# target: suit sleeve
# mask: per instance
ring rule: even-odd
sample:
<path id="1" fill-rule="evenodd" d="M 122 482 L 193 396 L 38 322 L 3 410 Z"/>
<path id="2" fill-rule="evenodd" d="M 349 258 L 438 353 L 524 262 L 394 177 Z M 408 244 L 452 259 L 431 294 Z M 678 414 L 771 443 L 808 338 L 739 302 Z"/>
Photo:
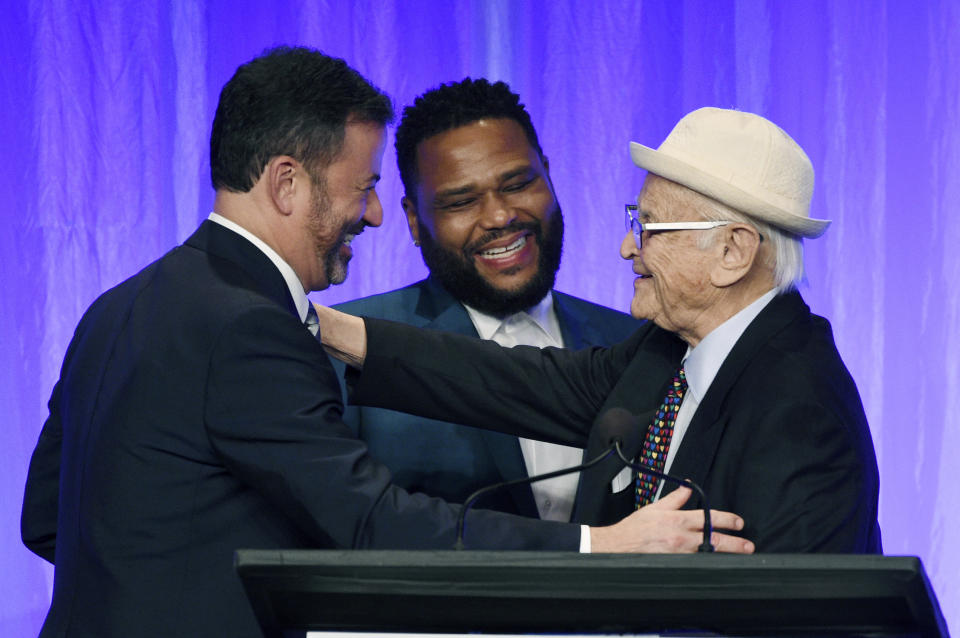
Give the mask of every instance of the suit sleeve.
<path id="1" fill-rule="evenodd" d="M 420 494 L 410 494 L 392 485 L 388 470 L 370 458 L 365 447 L 342 421 L 342 403 L 335 373 L 321 347 L 298 322 L 276 307 L 258 307 L 236 316 L 220 337 L 210 362 L 205 421 L 211 444 L 233 474 L 262 493 L 321 546 L 344 548 L 368 548 L 445 549 L 453 546 L 458 507 Z M 534 549 L 577 550 L 580 530 L 576 525 L 546 522 L 479 510 L 468 515 L 466 546 L 476 549 Z"/>
<path id="2" fill-rule="evenodd" d="M 54 563 L 57 527 L 57 519 L 62 431 L 59 411 L 60 381 L 54 388 L 49 404 L 50 413 L 44 425 L 30 461 L 21 515 L 21 538 L 28 549 L 49 562 Z"/>
<path id="3" fill-rule="evenodd" d="M 344 363 L 336 359 L 330 358 L 330 362 L 334 370 L 341 392 L 341 399 L 344 405 L 342 416 L 342 420 L 356 438 L 361 438 L 362 424 L 362 413 L 358 406 L 346 405 L 347 401 L 346 389 L 340 381 L 344 378 L 346 371 L 346 367 Z"/>
<path id="4" fill-rule="evenodd" d="M 61 416 L 61 399 L 63 379 L 78 343 L 84 335 L 87 319 L 85 315 L 78 326 L 65 355 L 60 378 L 55 385 L 48 403 L 49 412 L 31 458 L 25 488 L 21 516 L 21 538 L 27 548 L 50 563 L 54 563 L 57 533 L 62 443 L 63 435 Z"/>
<path id="5" fill-rule="evenodd" d="M 737 493 L 750 495 L 734 508 L 747 521 L 744 535 L 754 541 L 759 552 L 797 552 L 854 553 L 872 551 L 869 540 L 875 532 L 876 504 L 869 499 L 871 492 L 875 493 L 875 475 L 866 462 L 854 427 L 824 406 L 811 401 L 797 402 L 785 397 L 755 419 L 749 445 L 742 450 L 743 460 Z"/>
<path id="6" fill-rule="evenodd" d="M 365 318 L 367 330 L 367 355 L 362 371 L 350 370 L 346 377 L 351 403 L 399 410 L 421 416 L 584 448 L 590 428 L 605 400 L 629 364 L 643 339 L 645 329 L 640 329 L 624 342 L 610 348 L 588 348 L 575 351 L 524 346 L 505 348 L 495 343 L 443 332 L 422 330 L 388 321 Z"/>

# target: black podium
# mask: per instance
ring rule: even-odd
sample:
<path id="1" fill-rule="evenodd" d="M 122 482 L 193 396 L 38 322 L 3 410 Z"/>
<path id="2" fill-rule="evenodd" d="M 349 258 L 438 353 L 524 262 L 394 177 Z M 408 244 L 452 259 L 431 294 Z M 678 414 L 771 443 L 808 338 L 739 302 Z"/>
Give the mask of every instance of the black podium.
<path id="1" fill-rule="evenodd" d="M 852 635 L 948 637 L 948 631 L 920 561 L 913 557 L 834 555 L 581 555 L 573 553 L 525 552 L 239 550 L 235 565 L 267 636 L 281 636 L 287 629 L 395 632 L 474 633 L 653 633 L 695 635 L 777 636 Z"/>

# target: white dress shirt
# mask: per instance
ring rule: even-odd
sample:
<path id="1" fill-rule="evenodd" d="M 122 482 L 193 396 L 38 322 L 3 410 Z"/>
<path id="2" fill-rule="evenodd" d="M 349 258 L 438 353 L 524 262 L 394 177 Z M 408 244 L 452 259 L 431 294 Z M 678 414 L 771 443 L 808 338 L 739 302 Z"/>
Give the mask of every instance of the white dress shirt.
<path id="1" fill-rule="evenodd" d="M 552 294 L 548 294 L 539 304 L 527 310 L 502 319 L 485 314 L 469 306 L 465 306 L 480 338 L 492 340 L 505 347 L 520 345 L 543 347 L 551 346 L 564 347 L 558 319 L 554 310 Z M 578 483 L 578 474 L 571 474 L 531 484 L 531 487 L 541 520 L 570 521 Z M 573 466 L 582 463 L 583 449 L 524 438 L 519 438 L 520 445 L 528 475 L 541 474 Z"/>
<path id="2" fill-rule="evenodd" d="M 249 241 L 267 256 L 280 272 L 289 290 L 299 314 L 301 321 L 306 321 L 310 304 L 301 281 L 291 266 L 267 244 L 251 232 L 234 222 L 219 215 L 212 211 L 208 216 L 209 220 L 240 235 Z"/>

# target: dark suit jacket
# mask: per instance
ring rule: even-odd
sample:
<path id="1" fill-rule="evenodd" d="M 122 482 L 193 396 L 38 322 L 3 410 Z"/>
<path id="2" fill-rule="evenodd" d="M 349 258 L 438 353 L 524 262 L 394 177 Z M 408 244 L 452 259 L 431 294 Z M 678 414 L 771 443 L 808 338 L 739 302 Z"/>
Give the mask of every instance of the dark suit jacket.
<path id="1" fill-rule="evenodd" d="M 30 467 L 22 514 L 22 536 L 28 548 L 55 564 L 54 594 L 41 636 L 260 636 L 260 631 L 231 562 L 236 548 L 450 548 L 458 507 L 392 487 L 387 469 L 370 459 L 364 446 L 341 421 L 341 389 L 326 354 L 301 323 L 280 272 L 256 246 L 229 230 L 207 221 L 185 244 L 102 296 L 85 312 L 69 348 Z M 575 525 L 538 521 L 491 512 L 470 513 L 468 547 L 576 549 L 580 533 Z"/>
<path id="2" fill-rule="evenodd" d="M 692 479 L 705 488 L 712 507 L 739 513 L 747 522 L 742 534 L 756 543 L 759 552 L 880 552 L 880 539 L 877 521 L 878 475 L 872 441 L 856 387 L 837 353 L 828 322 L 812 314 L 797 292 L 776 297 L 748 327 L 726 359 L 700 405 L 679 448 L 670 473 Z M 638 415 L 656 408 L 687 346 L 675 336 L 649 323 L 616 347 L 569 352 L 556 349 L 500 348 L 491 343 L 417 331 L 385 322 L 367 321 L 368 353 L 362 374 L 349 373 L 353 401 L 498 428 L 569 445 L 585 445 L 596 417 L 611 407 L 623 407 Z M 578 519 L 594 525 L 613 521 L 631 511 L 631 494 L 610 495 L 609 481 L 619 468 L 609 467 L 581 480 Z M 587 458 L 603 443 L 591 440 Z"/>
<path id="3" fill-rule="evenodd" d="M 368 446 L 372 456 L 391 470 L 394 483 L 409 491 L 422 492 L 461 504 L 477 489 L 494 483 L 526 477 L 527 472 L 517 437 L 493 431 L 470 428 L 379 408 L 347 406 L 343 420 Z M 475 337 L 479 337 L 465 308 L 434 279 L 429 278 L 403 288 L 339 305 L 338 309 L 351 314 L 392 320 L 423 328 L 448 331 Z M 555 291 L 553 301 L 565 346 L 572 349 L 617 343 L 630 335 L 641 324 L 626 314 Z M 478 506 L 533 517 L 539 516 L 530 486 L 523 485 L 483 497 Z M 334 364 L 341 373 L 344 365 L 335 360 Z"/>

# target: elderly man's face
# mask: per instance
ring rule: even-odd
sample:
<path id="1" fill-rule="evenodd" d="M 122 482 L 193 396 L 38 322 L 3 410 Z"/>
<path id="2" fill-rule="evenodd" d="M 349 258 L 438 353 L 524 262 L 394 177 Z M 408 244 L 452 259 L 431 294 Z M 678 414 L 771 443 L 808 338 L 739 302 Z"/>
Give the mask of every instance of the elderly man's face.
<path id="1" fill-rule="evenodd" d="M 650 232 L 644 234 L 642 250 L 637 248 L 632 232 L 628 232 L 621 245 L 621 257 L 633 260 L 633 270 L 638 276 L 634 283 L 634 295 L 631 305 L 631 314 L 637 318 L 651 320 L 664 329 L 677 333 L 688 342 L 696 343 L 705 335 L 699 334 L 701 326 L 708 321 L 709 310 L 720 294 L 710 281 L 710 272 L 717 259 L 715 248 L 701 249 L 698 244 L 702 233 L 714 231 L 692 230 Z M 676 184 L 651 174 L 646 179 L 641 193 L 638 214 L 641 222 L 663 222 L 702 221 L 702 216 L 679 198 Z"/>

